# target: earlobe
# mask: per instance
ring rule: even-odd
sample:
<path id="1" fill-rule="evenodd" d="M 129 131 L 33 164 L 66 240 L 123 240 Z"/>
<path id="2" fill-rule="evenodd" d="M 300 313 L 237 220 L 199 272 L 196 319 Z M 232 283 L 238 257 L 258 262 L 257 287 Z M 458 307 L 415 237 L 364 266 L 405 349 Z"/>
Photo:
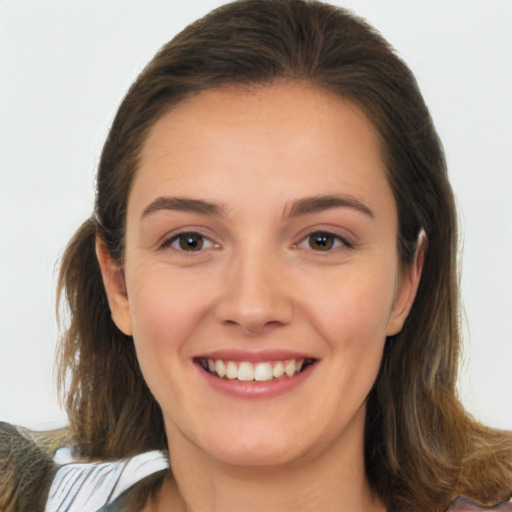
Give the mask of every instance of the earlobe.
<path id="1" fill-rule="evenodd" d="M 418 237 L 417 247 L 413 262 L 410 266 L 405 269 L 401 275 L 390 318 L 387 327 L 386 336 L 393 336 L 400 332 L 414 302 L 422 273 L 427 247 L 427 239 L 425 231 L 422 229 Z"/>
<path id="2" fill-rule="evenodd" d="M 97 237 L 96 242 L 96 253 L 102 275 L 104 285 L 113 321 L 122 332 L 127 335 L 132 335 L 132 324 L 127 293 L 126 292 L 123 269 L 114 261 L 104 241 Z"/>

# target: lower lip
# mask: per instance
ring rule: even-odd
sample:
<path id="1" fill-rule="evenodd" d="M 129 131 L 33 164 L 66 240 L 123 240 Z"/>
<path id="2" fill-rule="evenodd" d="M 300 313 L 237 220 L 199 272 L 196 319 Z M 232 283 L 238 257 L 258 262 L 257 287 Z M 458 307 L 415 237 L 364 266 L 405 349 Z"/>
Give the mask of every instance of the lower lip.
<path id="1" fill-rule="evenodd" d="M 234 379 L 232 380 L 215 376 L 206 371 L 203 367 L 197 364 L 198 370 L 206 381 L 214 390 L 236 397 L 250 399 L 262 399 L 275 397 L 288 392 L 301 385 L 313 373 L 316 363 L 310 365 L 298 374 L 292 377 L 283 376 L 283 377 L 269 381 L 255 381 L 245 382 Z"/>

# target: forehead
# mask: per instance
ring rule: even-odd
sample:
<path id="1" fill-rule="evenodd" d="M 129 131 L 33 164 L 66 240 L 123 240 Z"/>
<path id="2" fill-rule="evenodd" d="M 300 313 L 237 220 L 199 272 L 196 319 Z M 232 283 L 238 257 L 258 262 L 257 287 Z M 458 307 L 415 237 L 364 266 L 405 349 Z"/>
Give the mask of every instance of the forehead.
<path id="1" fill-rule="evenodd" d="M 143 187 L 145 196 L 162 196 L 162 189 L 171 188 L 173 195 L 190 194 L 191 188 L 199 195 L 208 196 L 223 189 L 231 191 L 238 186 L 238 195 L 243 195 L 266 186 L 269 191 L 279 191 L 283 197 L 292 192 L 311 195 L 311 186 L 319 193 L 331 193 L 333 188 L 340 187 L 356 196 L 365 194 L 370 190 L 389 193 L 385 168 L 381 154 L 379 136 L 363 112 L 348 100 L 332 93 L 309 86 L 295 83 L 282 83 L 256 88 L 231 87 L 206 91 L 177 106 L 157 121 L 150 131 L 143 146 L 139 166 L 132 190 Z"/>
<path id="2" fill-rule="evenodd" d="M 263 86 L 249 86 L 237 85 L 207 90 L 191 97 L 175 106 L 158 120 L 149 131 L 142 148 L 142 167 L 147 157 L 158 157 L 158 149 L 165 151 L 171 137 L 175 137 L 176 144 L 183 142 L 183 138 L 188 138 L 187 143 L 192 146 L 196 140 L 198 144 L 203 144 L 210 133 L 212 141 L 216 134 L 227 135 L 227 131 L 235 128 L 246 132 L 255 127 L 254 121 L 260 121 L 269 133 L 275 130 L 273 135 L 288 135 L 297 127 L 294 134 L 296 138 L 301 133 L 305 140 L 320 124 L 324 126 L 323 137 L 329 133 L 329 138 L 339 144 L 338 129 L 350 123 L 352 131 L 360 137 L 365 136 L 359 142 L 380 147 L 380 138 L 367 117 L 359 107 L 345 97 L 305 84 L 293 82 L 284 82 Z M 283 124 L 288 124 L 287 131 L 283 131 Z M 307 118 L 307 125 L 302 124 Z"/>

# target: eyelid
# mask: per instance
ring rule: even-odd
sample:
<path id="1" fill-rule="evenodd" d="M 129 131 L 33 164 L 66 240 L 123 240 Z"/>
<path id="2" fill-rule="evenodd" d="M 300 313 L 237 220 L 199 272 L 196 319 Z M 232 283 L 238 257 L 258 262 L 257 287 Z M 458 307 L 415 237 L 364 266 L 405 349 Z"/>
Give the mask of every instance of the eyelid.
<path id="1" fill-rule="evenodd" d="M 307 231 L 301 233 L 298 238 L 298 242 L 293 244 L 293 248 L 303 248 L 315 252 L 330 252 L 339 248 L 342 247 L 349 249 L 354 249 L 355 243 L 348 235 L 341 234 L 332 228 L 318 227 L 308 229 Z M 302 245 L 308 241 L 308 238 L 316 234 L 326 235 L 335 238 L 335 245 L 331 248 L 327 249 L 324 251 L 316 251 L 310 247 L 302 247 Z M 337 245 L 336 242 L 340 242 Z"/>
<path id="2" fill-rule="evenodd" d="M 203 251 L 220 247 L 220 244 L 214 242 L 211 237 L 206 235 L 197 229 L 191 228 L 181 229 L 172 232 L 164 236 L 158 244 L 158 249 L 164 249 L 171 248 L 177 252 L 186 253 L 198 253 Z M 179 238 L 187 235 L 191 235 L 202 239 L 203 243 L 208 241 L 208 247 L 202 247 L 196 251 L 192 250 L 188 251 L 177 247 L 173 247 L 174 244 L 179 241 Z"/>

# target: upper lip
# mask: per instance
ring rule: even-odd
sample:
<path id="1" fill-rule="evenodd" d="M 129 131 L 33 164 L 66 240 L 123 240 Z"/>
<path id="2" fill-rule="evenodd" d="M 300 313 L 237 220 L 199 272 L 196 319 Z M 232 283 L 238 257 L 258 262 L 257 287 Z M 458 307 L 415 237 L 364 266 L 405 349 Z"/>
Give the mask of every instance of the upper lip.
<path id="1" fill-rule="evenodd" d="M 303 352 L 286 349 L 278 349 L 250 350 L 244 349 L 235 348 L 231 349 L 221 349 L 207 352 L 207 353 L 198 354 L 194 359 L 206 359 L 232 361 L 262 362 L 283 361 L 295 359 L 317 359 L 310 354 Z"/>

